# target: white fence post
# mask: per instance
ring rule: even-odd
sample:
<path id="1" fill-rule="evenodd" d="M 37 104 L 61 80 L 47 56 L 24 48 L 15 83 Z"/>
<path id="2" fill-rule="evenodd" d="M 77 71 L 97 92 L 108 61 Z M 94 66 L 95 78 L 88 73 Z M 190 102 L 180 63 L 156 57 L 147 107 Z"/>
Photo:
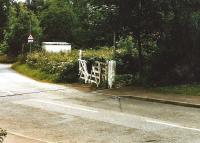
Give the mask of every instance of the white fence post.
<path id="1" fill-rule="evenodd" d="M 108 62 L 108 87 L 111 88 L 113 87 L 115 81 L 116 69 L 116 61 L 112 61 L 114 60 Z"/>
<path id="2" fill-rule="evenodd" d="M 81 61 L 82 57 L 82 52 L 83 54 L 82 50 L 79 50 L 79 58 Z"/>

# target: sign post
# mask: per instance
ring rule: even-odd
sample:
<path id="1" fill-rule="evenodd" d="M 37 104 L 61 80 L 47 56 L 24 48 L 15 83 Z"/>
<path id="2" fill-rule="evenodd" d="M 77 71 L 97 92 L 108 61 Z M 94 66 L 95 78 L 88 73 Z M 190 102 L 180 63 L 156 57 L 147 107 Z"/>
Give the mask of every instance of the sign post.
<path id="1" fill-rule="evenodd" d="M 32 49 L 31 48 L 32 48 L 31 45 L 34 41 L 34 39 L 32 35 L 30 34 L 28 38 L 28 43 L 30 43 L 30 52 L 30 54 Z"/>

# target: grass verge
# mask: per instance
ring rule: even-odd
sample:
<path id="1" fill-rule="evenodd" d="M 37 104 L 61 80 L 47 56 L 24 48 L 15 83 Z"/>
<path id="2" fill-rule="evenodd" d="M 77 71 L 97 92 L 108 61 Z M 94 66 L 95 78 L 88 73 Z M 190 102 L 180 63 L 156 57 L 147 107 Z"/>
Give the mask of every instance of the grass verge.
<path id="1" fill-rule="evenodd" d="M 54 74 L 48 74 L 38 69 L 34 69 L 25 64 L 22 64 L 16 63 L 12 65 L 12 69 L 13 69 L 18 72 L 24 75 L 34 79 L 37 80 L 45 82 L 49 82 L 51 83 L 55 82 L 53 83 L 57 82 L 57 78 L 59 78 Z"/>
<path id="2" fill-rule="evenodd" d="M 153 91 L 158 93 L 167 94 L 187 95 L 190 96 L 200 96 L 200 84 L 190 84 L 186 85 L 182 85 L 170 86 L 159 87 L 151 88 L 147 88 L 147 90 Z M 29 66 L 26 64 L 21 64 L 17 63 L 12 66 L 12 67 L 14 70 L 24 75 L 39 81 L 54 83 L 56 83 L 58 80 L 58 76 L 57 76 L 54 74 L 48 74 L 38 69 L 34 69 Z"/>
<path id="3" fill-rule="evenodd" d="M 182 95 L 195 96 L 200 96 L 200 84 L 189 84 L 185 85 L 181 85 L 171 86 L 159 87 L 153 88 L 153 92 L 154 91 L 162 93 L 170 94 L 170 93 Z"/>

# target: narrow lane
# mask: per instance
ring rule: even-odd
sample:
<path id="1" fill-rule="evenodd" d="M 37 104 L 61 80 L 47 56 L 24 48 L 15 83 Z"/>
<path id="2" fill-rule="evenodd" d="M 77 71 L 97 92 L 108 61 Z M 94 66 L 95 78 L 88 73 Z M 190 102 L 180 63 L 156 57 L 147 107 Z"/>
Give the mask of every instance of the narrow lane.
<path id="1" fill-rule="evenodd" d="M 41 92 L 55 90 L 60 90 L 65 89 L 61 86 L 53 84 L 49 84 L 38 82 L 27 77 L 21 75 L 10 69 L 11 65 L 8 65 L 0 64 L 0 96 L 7 96 L 11 95 L 24 94 Z"/>
<path id="2" fill-rule="evenodd" d="M 4 128 L 9 132 L 5 142 L 8 143 L 15 141 L 15 143 L 87 143 L 141 143 L 151 142 L 160 143 L 200 143 L 200 110 L 198 109 L 175 106 L 128 99 L 122 99 L 120 104 L 116 99 L 96 93 L 80 91 L 72 88 L 59 85 L 38 82 L 23 76 L 22 76 L 10 69 L 10 65 L 0 65 L 0 127 Z"/>

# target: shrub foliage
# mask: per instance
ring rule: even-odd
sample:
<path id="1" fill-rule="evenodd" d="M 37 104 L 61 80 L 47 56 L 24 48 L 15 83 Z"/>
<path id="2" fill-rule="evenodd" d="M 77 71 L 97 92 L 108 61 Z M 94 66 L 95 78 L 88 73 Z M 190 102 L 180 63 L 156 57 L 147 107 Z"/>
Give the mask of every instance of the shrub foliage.
<path id="1" fill-rule="evenodd" d="M 69 82 L 67 83 L 76 82 L 78 79 L 78 55 L 79 55 L 77 50 L 75 50 L 70 53 L 49 53 L 42 51 L 44 52 L 35 52 L 31 54 L 28 55 L 26 61 L 27 65 L 32 68 L 41 70 L 41 71 L 46 73 L 49 74 L 53 74 L 58 76 L 55 77 L 57 77 L 56 81 L 59 82 Z M 91 63 L 97 59 L 106 61 L 107 59 L 111 58 L 111 51 L 107 49 L 102 49 L 104 50 L 97 50 L 99 51 L 91 50 L 86 50 L 83 55 L 85 59 L 89 60 L 90 62 L 88 63 Z M 95 59 L 93 58 L 94 56 L 95 58 Z"/>

